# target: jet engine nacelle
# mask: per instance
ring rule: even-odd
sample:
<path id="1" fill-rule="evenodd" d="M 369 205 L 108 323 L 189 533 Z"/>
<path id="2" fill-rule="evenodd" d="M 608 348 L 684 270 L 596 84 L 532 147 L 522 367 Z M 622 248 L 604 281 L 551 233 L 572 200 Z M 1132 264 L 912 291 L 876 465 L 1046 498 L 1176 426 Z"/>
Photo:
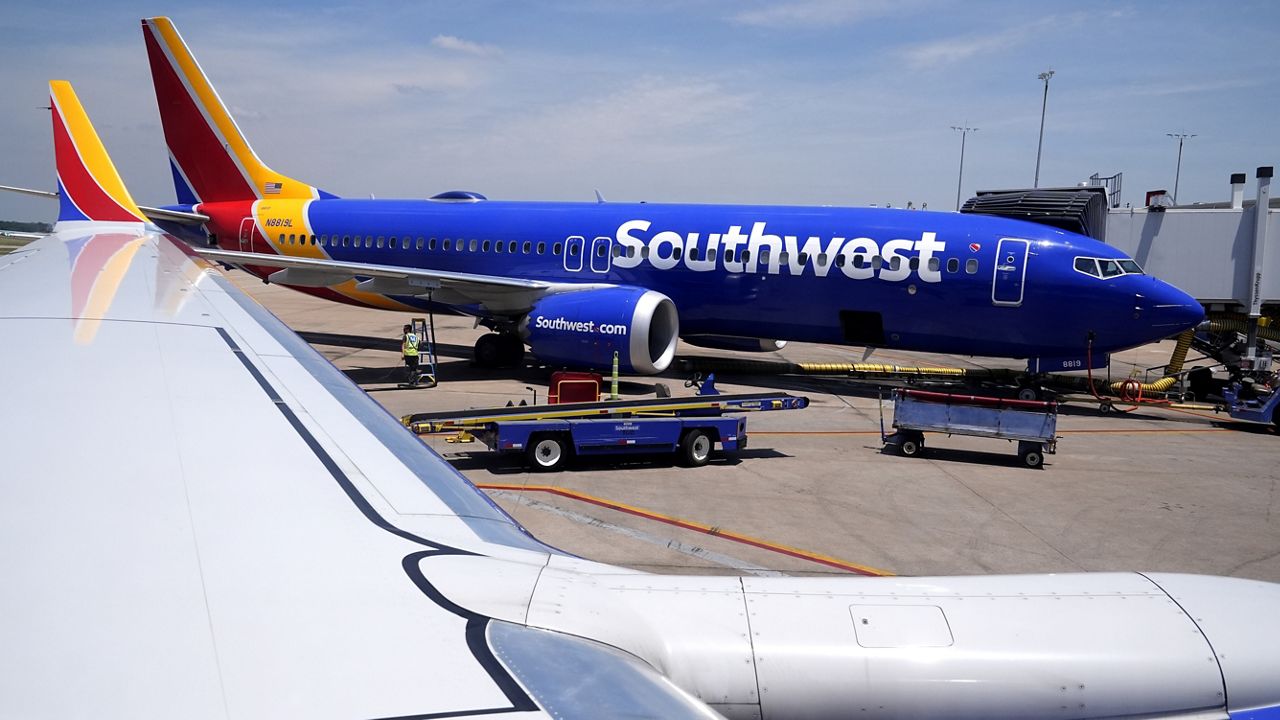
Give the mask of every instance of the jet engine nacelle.
<path id="1" fill-rule="evenodd" d="M 520 334 L 536 356 L 545 362 L 604 370 L 611 368 L 614 351 L 618 353 L 620 372 L 654 374 L 664 371 L 673 359 L 679 331 L 678 313 L 672 300 L 659 292 L 633 287 L 612 287 L 554 294 L 540 299 L 520 324 Z"/>
<path id="2" fill-rule="evenodd" d="M 691 335 L 689 336 L 682 336 L 682 340 L 689 344 L 705 348 L 746 352 L 773 352 L 786 347 L 787 341 L 758 338 L 712 335 Z"/>

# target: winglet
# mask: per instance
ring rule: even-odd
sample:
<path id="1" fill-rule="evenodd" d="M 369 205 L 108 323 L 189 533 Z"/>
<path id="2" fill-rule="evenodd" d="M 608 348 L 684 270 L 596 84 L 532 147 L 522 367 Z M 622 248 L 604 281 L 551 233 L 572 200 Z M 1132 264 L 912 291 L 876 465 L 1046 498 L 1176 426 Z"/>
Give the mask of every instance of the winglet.
<path id="1" fill-rule="evenodd" d="M 69 82 L 50 81 L 55 156 L 61 209 L 57 221 L 87 221 L 145 223 L 146 219 L 131 197 Z"/>

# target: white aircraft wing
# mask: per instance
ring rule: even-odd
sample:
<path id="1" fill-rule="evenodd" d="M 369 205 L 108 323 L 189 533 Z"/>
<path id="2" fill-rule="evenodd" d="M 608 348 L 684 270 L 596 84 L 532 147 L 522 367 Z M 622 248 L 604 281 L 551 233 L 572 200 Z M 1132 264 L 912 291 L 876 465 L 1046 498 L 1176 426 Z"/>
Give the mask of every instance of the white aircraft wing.
<path id="1" fill-rule="evenodd" d="M 183 245 L 140 222 L 85 222 L 63 218 L 56 233 L 0 258 L 0 398 L 0 579 L 0 717 L 438 718 L 489 715 L 547 717 L 542 708 L 560 706 L 583 718 L 601 695 L 631 698 L 625 710 L 643 717 L 707 717 L 710 712 L 634 658 L 585 641 L 494 621 L 443 598 L 420 567 L 426 559 L 503 558 L 536 574 L 553 556 L 579 563 L 538 542 L 286 327 Z M 542 656 L 577 658 L 585 688 L 551 682 L 538 666 Z M 55 115 L 76 126 L 69 86 L 54 85 Z M 472 580 L 506 594 L 498 580 L 476 574 Z M 77 212 L 103 199 L 78 197 Z"/>
<path id="2" fill-rule="evenodd" d="M 576 291 L 605 287 L 599 284 L 557 283 L 508 277 L 397 266 L 346 262 L 334 260 L 203 248 L 194 248 L 195 252 L 208 259 L 239 266 L 277 267 L 282 269 L 268 277 L 272 282 L 300 286 L 333 286 L 358 278 L 362 281 L 355 287 L 360 290 L 385 294 L 428 296 L 444 304 L 459 305 L 482 305 L 489 313 L 526 313 L 538 298 L 557 292 Z"/>

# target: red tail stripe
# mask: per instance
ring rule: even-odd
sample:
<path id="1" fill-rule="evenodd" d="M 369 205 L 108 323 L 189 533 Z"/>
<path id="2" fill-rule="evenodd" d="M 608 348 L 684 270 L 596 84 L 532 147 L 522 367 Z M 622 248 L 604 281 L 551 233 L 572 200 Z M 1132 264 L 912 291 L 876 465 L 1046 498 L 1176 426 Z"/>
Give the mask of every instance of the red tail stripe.
<path id="1" fill-rule="evenodd" d="M 63 191 L 89 220 L 109 222 L 139 222 L 139 218 L 124 208 L 103 190 L 85 165 L 74 145 L 64 121 L 55 103 L 51 103 L 53 116 L 54 142 L 57 172 Z"/>

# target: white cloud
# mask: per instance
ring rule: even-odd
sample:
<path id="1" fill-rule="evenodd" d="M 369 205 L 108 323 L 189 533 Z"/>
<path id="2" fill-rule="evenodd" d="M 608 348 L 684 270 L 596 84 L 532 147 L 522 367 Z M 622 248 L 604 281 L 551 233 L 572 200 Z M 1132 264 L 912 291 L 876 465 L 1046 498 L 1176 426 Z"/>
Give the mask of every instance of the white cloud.
<path id="1" fill-rule="evenodd" d="M 500 49 L 494 46 L 474 42 L 462 39 L 452 35 L 437 35 L 430 41 L 433 46 L 450 51 L 458 52 L 479 57 L 493 56 L 501 53 Z"/>
<path id="2" fill-rule="evenodd" d="M 886 2 L 882 0 L 794 0 L 741 11 L 732 16 L 732 20 L 739 24 L 762 27 L 793 26 L 822 28 L 834 25 L 843 25 L 883 15 L 902 8 L 903 3 Z"/>
<path id="3" fill-rule="evenodd" d="M 1060 17 L 1046 17 L 1034 22 L 989 33 L 959 36 L 908 46 L 901 50 L 902 57 L 909 67 L 918 70 L 944 66 L 982 55 L 993 54 L 1013 49 L 1028 42 L 1043 30 L 1053 27 L 1060 28 L 1067 20 Z"/>

